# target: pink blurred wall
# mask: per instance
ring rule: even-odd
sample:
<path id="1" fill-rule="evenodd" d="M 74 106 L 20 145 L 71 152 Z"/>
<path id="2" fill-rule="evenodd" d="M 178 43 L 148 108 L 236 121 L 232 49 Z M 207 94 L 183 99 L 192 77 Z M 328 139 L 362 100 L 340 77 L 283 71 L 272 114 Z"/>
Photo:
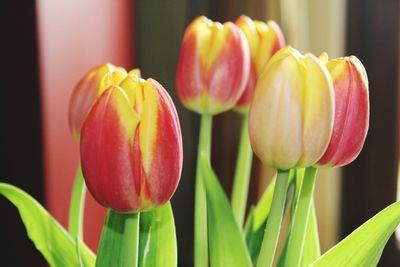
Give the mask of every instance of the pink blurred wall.
<path id="1" fill-rule="evenodd" d="M 61 1 L 47 0 L 37 0 L 37 8 L 39 43 L 40 69 L 44 151 L 46 195 L 46 205 L 54 216 L 66 227 L 68 220 L 69 199 L 73 180 L 79 160 L 79 147 L 70 134 L 67 122 L 68 101 L 73 87 L 80 77 L 93 66 L 108 61 L 127 68 L 131 67 L 133 62 L 132 47 L 132 27 L 133 1 L 125 0 L 114 1 L 108 0 L 65 0 Z M 93 250 L 97 250 L 97 244 L 104 220 L 105 210 L 94 202 L 92 198 L 88 196 L 86 205 L 84 234 L 85 240 Z"/>

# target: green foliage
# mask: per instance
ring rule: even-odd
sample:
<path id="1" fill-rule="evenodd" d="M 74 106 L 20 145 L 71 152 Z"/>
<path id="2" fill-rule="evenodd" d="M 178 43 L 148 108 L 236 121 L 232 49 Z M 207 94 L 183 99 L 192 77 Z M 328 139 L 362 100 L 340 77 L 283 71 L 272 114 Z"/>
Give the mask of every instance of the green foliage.
<path id="1" fill-rule="evenodd" d="M 305 238 L 303 246 L 303 250 L 301 263 L 301 267 L 305 267 L 310 265 L 313 262 L 321 255 L 319 237 L 318 233 L 316 213 L 314 203 L 312 199 L 310 214 L 309 215 Z M 291 223 L 292 225 L 292 219 L 295 213 L 295 209 L 299 198 L 301 186 L 302 184 L 305 172 L 305 169 L 301 168 L 302 169 L 296 169 L 294 182 L 295 186 L 295 191 L 293 200 L 291 206 L 290 214 L 291 218 Z M 284 247 L 281 253 L 277 266 L 280 267 L 286 266 L 285 265 L 287 255 L 288 243 L 290 237 L 290 233 L 291 225 L 290 225 L 288 234 L 286 238 Z"/>
<path id="2" fill-rule="evenodd" d="M 159 208 L 145 212 L 129 214 L 119 213 L 109 210 L 103 231 L 97 258 L 96 267 L 106 266 L 133 267 L 177 267 L 177 247 L 175 231 L 175 227 L 171 205 L 168 201 L 166 204 Z"/>
<path id="3" fill-rule="evenodd" d="M 119 213 L 110 209 L 109 208 L 103 228 L 96 262 L 96 267 L 109 267 L 113 266 L 124 267 L 138 267 L 138 255 L 139 233 L 139 221 L 140 213 Z"/>
<path id="4" fill-rule="evenodd" d="M 230 204 L 209 163 L 206 158 L 202 158 L 201 163 L 201 171 L 206 190 L 207 201 L 209 249 L 211 267 L 219 267 L 223 266 L 236 267 L 252 267 L 252 263 L 249 255 L 240 229 L 234 217 Z"/>
<path id="5" fill-rule="evenodd" d="M 352 267 L 365 266 L 371 267 L 377 265 L 381 256 L 383 250 L 389 238 L 393 233 L 400 222 L 400 202 L 396 202 L 386 208 L 366 222 L 344 239 L 311 264 L 312 267 Z"/>
<path id="6" fill-rule="evenodd" d="M 83 266 L 87 267 L 91 267 L 95 265 L 95 256 L 91 250 L 81 242 L 77 247 L 75 241 L 55 219 L 33 198 L 25 192 L 14 186 L 0 182 L 0 194 L 2 195 L 14 204 L 18 209 L 23 222 L 26 228 L 29 237 L 50 265 L 56 267 L 65 267 L 80 266 L 77 248 L 79 249 Z"/>
<path id="7" fill-rule="evenodd" d="M 139 255 L 139 267 L 173 267 L 177 266 L 177 246 L 173 213 L 170 202 L 168 202 L 163 206 L 150 212 L 142 212 L 140 216 L 140 232 Z"/>
<path id="8" fill-rule="evenodd" d="M 301 266 L 304 267 L 308 266 L 318 258 L 321 254 L 319 238 L 317 222 L 316 214 L 314 204 L 313 202 L 312 205 L 308 220 L 309 220 L 306 233 L 302 258 Z"/>
<path id="9" fill-rule="evenodd" d="M 253 262 L 256 262 L 260 251 L 263 237 L 267 220 L 271 206 L 274 189 L 275 185 L 276 177 L 274 177 L 270 184 L 265 191 L 257 205 L 251 208 L 245 225 L 245 235 L 247 246 Z"/>
<path id="10" fill-rule="evenodd" d="M 251 259 L 256 260 L 261 244 L 265 226 L 271 205 L 275 179 L 268 187 L 257 206 L 252 208 L 246 223 L 245 233 L 247 247 L 240 229 L 236 222 L 228 200 L 216 177 L 207 159 L 201 158 L 201 169 L 207 197 L 209 249 L 211 266 L 252 267 Z M 392 234 L 400 223 L 400 201 L 389 206 L 362 225 L 347 237 L 323 255 L 316 259 L 320 252 L 314 206 L 310 213 L 301 266 L 322 267 L 344 267 L 377 266 L 385 245 Z M 0 193 L 17 207 L 29 237 L 51 266 L 60 267 L 78 266 L 83 267 L 91 267 L 95 265 L 96 257 L 90 249 L 78 238 L 72 238 L 65 230 L 38 202 L 25 192 L 9 184 L 0 183 Z M 138 250 L 138 267 L 177 267 L 176 236 L 173 215 L 169 201 L 166 205 L 152 211 L 141 213 Z M 289 175 L 289 193 L 292 185 L 296 184 L 294 201 L 297 201 L 298 188 L 301 183 L 301 174 L 294 179 L 294 175 Z M 113 258 L 119 249 L 109 252 L 109 260 L 114 264 Z M 280 260 L 284 263 L 285 251 Z M 292 209 L 296 205 L 292 202 Z M 124 238 L 120 232 L 120 238 Z"/>
<path id="11" fill-rule="evenodd" d="M 264 192 L 262 196 L 257 205 L 251 208 L 245 224 L 245 236 L 248 249 L 251 256 L 252 261 L 255 263 L 257 259 L 260 252 L 261 246 L 268 217 L 271 207 L 272 200 L 275 186 L 276 176 L 275 176 Z M 294 171 L 291 171 L 289 175 L 288 186 L 288 199 L 292 198 L 293 194 L 293 190 L 295 178 Z M 290 201 L 286 201 L 287 204 Z"/>
<path id="12" fill-rule="evenodd" d="M 320 248 L 319 238 L 317 226 L 317 222 L 314 204 L 313 202 L 312 205 L 309 216 L 309 221 L 307 226 L 306 235 L 304 243 L 303 253 L 302 256 L 301 267 L 307 267 L 313 262 L 321 255 Z M 277 266 L 282 267 L 286 264 L 285 263 L 287 251 L 287 246 L 290 233 L 288 234 L 285 241 L 285 245 L 281 253 Z"/>

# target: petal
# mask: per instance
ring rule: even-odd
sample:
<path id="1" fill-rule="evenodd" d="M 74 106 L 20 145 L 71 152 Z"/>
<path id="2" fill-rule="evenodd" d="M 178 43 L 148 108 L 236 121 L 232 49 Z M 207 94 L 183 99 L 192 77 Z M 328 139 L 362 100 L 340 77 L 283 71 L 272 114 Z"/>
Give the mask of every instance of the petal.
<path id="1" fill-rule="evenodd" d="M 102 77 L 108 72 L 116 67 L 111 64 L 107 63 L 93 68 L 87 73 L 83 76 L 75 87 L 71 96 L 69 104 L 69 125 L 71 130 L 74 137 L 79 140 L 79 135 L 85 118 L 88 112 L 96 99 Z"/>
<path id="2" fill-rule="evenodd" d="M 304 116 L 303 127 L 303 155 L 297 165 L 306 167 L 315 164 L 323 155 L 329 143 L 332 133 L 334 117 L 334 93 L 333 84 L 328 71 L 321 61 L 311 54 L 307 54 L 304 58 L 304 63 L 306 67 L 303 107 Z"/>
<path id="3" fill-rule="evenodd" d="M 255 23 L 252 19 L 247 16 L 242 15 L 236 20 L 235 24 L 238 25 L 245 35 L 246 38 L 249 45 L 251 59 L 252 63 L 257 61 L 257 53 L 261 37 L 259 33 Z"/>
<path id="4" fill-rule="evenodd" d="M 131 107 L 139 114 L 141 111 L 143 107 L 143 101 L 142 84 L 146 81 L 142 79 L 135 75 L 128 75 L 119 85 L 119 86 L 126 94 L 129 101 Z"/>
<path id="5" fill-rule="evenodd" d="M 368 129 L 369 121 L 369 103 L 368 82 L 365 70 L 361 62 L 357 58 L 353 57 L 342 58 L 330 61 L 327 66 L 332 76 L 334 83 L 336 98 L 335 96 L 336 107 L 335 120 L 333 134 L 327 150 L 323 157 L 318 163 L 322 165 L 327 164 L 334 167 L 341 166 L 351 163 L 359 154 L 363 146 Z"/>
<path id="6" fill-rule="evenodd" d="M 129 71 L 128 75 L 131 75 L 136 76 L 140 78 L 141 76 L 141 72 L 139 68 L 134 68 L 136 69 L 131 69 L 133 70 Z"/>
<path id="7" fill-rule="evenodd" d="M 223 49 L 219 50 L 219 54 L 215 58 L 211 67 L 207 74 L 207 84 L 209 99 L 207 110 L 211 113 L 216 114 L 232 108 L 243 94 L 245 87 L 249 78 L 250 68 L 250 58 L 248 45 L 244 35 L 238 27 L 232 23 L 224 23 L 224 30 L 219 32 L 219 35 L 224 36 L 225 40 Z"/>
<path id="8" fill-rule="evenodd" d="M 258 76 L 255 69 L 254 64 L 251 64 L 248 82 L 242 95 L 235 105 L 235 110 L 241 113 L 247 113 L 251 103 L 258 78 Z"/>
<path id="9" fill-rule="evenodd" d="M 182 140 L 180 126 L 176 110 L 172 101 L 165 89 L 157 82 L 152 79 L 148 79 L 144 86 L 144 104 L 139 128 L 140 136 L 140 145 L 143 162 L 144 176 L 144 182 L 142 194 L 143 203 L 147 203 L 149 206 L 143 208 L 157 207 L 163 204 L 171 198 L 177 187 L 181 175 L 183 155 L 182 144 Z"/>
<path id="10" fill-rule="evenodd" d="M 273 55 L 285 45 L 283 34 L 279 26 L 274 21 L 270 21 L 266 24 L 262 22 L 256 22 L 257 31 L 260 36 L 260 41 L 257 52 L 255 56 L 256 57 L 254 61 L 255 62 L 258 75 L 260 75 L 264 68 L 266 64 Z"/>
<path id="11" fill-rule="evenodd" d="M 104 75 L 103 76 L 101 80 L 97 94 L 97 96 L 99 96 L 107 89 L 111 86 L 116 85 L 117 85 L 126 78 L 128 74 L 127 73 L 124 69 L 120 68 L 116 68 L 113 70 L 109 71 Z"/>
<path id="12" fill-rule="evenodd" d="M 303 82 L 303 73 L 299 58 L 294 54 L 285 54 L 285 56 L 279 55 L 277 59 L 273 58 L 269 63 L 263 73 L 258 80 L 253 101 L 249 113 L 249 127 L 251 143 L 254 151 L 264 163 L 279 169 L 287 169 L 295 166 L 302 154 L 302 94 L 301 90 Z"/>
<path id="13" fill-rule="evenodd" d="M 251 101 L 253 97 L 253 93 L 258 77 L 271 57 L 280 49 L 284 46 L 284 40 L 283 35 L 278 25 L 272 21 L 266 23 L 259 21 L 254 21 L 250 18 L 242 15 L 236 21 L 236 25 L 238 25 L 245 35 L 249 46 L 251 59 L 250 74 L 245 90 L 238 102 L 236 104 L 236 110 L 243 112 L 247 112 Z"/>
<path id="14" fill-rule="evenodd" d="M 134 156 L 133 149 L 136 130 L 139 120 L 132 108 L 124 91 L 117 86 L 114 86 L 104 92 L 104 93 L 98 100 L 88 115 L 83 127 L 81 137 L 81 156 L 83 173 L 89 190 L 97 201 L 105 206 L 121 212 L 134 211 L 140 209 L 140 200 L 139 196 L 141 180 L 137 170 L 134 165 L 137 160 Z"/>
<path id="15" fill-rule="evenodd" d="M 199 112 L 203 111 L 203 107 L 200 99 L 205 90 L 204 68 L 200 53 L 203 48 L 201 43 L 208 43 L 209 36 L 211 35 L 211 31 L 207 25 L 207 20 L 203 17 L 199 17 L 192 22 L 188 27 L 185 32 L 178 61 L 176 77 L 176 87 L 178 96 L 182 102 L 188 109 Z"/>
<path id="16" fill-rule="evenodd" d="M 325 52 L 323 52 L 318 55 L 318 59 L 320 59 L 323 64 L 324 62 L 324 64 L 328 63 L 329 59 L 329 55 Z"/>
<path id="17" fill-rule="evenodd" d="M 157 90 L 150 80 L 143 85 L 142 89 L 142 93 L 143 105 L 140 114 L 141 117 L 139 130 L 140 144 L 140 148 L 142 156 L 142 162 L 144 170 L 147 174 L 150 170 L 151 164 L 153 157 L 155 143 L 159 126 L 157 124 L 159 113 L 159 103 L 158 94 Z"/>

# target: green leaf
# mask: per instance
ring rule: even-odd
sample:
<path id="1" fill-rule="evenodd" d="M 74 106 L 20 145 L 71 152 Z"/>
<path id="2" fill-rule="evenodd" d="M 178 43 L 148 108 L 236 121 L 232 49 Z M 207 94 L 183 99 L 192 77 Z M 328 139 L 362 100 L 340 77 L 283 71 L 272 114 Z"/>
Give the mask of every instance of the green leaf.
<path id="1" fill-rule="evenodd" d="M 392 234 L 400 222 L 400 202 L 396 202 L 386 208 L 366 222 L 310 265 L 313 267 L 320 267 L 318 266 L 328 267 L 332 266 L 337 267 L 351 267 L 366 266 L 371 267 L 377 265 L 385 245 Z"/>
<path id="2" fill-rule="evenodd" d="M 87 264 L 87 260 L 85 264 L 85 262 L 82 255 L 86 253 L 85 250 L 87 251 L 88 249 L 83 242 L 80 237 L 76 237 L 75 240 L 76 245 L 76 249 L 78 257 L 79 267 L 87 267 L 94 266 L 95 264 L 95 259 L 94 257 L 93 262 L 89 262 L 89 264 Z"/>
<path id="3" fill-rule="evenodd" d="M 177 246 L 173 213 L 170 202 L 167 202 L 165 205 L 157 209 L 147 212 L 142 212 L 140 218 L 140 232 L 139 255 L 139 267 L 177 267 Z"/>
<path id="4" fill-rule="evenodd" d="M 18 209 L 23 222 L 26 228 L 29 237 L 50 265 L 56 267 L 65 267 L 80 266 L 79 259 L 77 253 L 76 242 L 54 218 L 33 198 L 28 194 L 16 187 L 5 183 L 0 183 L 0 194 L 2 195 L 14 204 Z M 79 246 L 83 263 L 85 267 L 91 267 L 95 265 L 95 256 L 91 250 L 82 243 Z"/>
<path id="5" fill-rule="evenodd" d="M 317 223 L 316 213 L 314 204 L 314 200 L 312 200 L 311 208 L 308 220 L 309 220 L 307 227 L 302 256 L 301 267 L 305 267 L 308 266 L 318 258 L 321 254 Z M 297 204 L 300 192 L 301 185 L 304 177 L 305 172 L 305 168 L 296 169 L 296 173 L 294 181 L 295 187 L 295 192 L 293 200 L 291 206 L 291 210 L 290 214 L 291 218 L 293 218 Z M 285 266 L 285 264 L 288 246 L 288 241 L 290 237 L 290 233 L 291 225 L 289 231 L 286 237 L 285 244 L 281 253 L 277 266 L 281 267 Z"/>
<path id="6" fill-rule="evenodd" d="M 239 227 L 234 217 L 229 201 L 219 183 L 216 176 L 206 158 L 201 158 L 201 169 L 206 191 L 207 203 L 208 232 L 210 259 L 211 267 L 219 267 L 223 266 L 236 267 L 252 267 L 252 263 Z"/>
<path id="7" fill-rule="evenodd" d="M 112 266 L 125 267 L 138 267 L 139 235 L 139 222 L 140 213 L 119 213 L 109 208 L 101 236 L 96 263 L 96 267 L 108 267 Z"/>
<path id="8" fill-rule="evenodd" d="M 131 267 L 177 267 L 177 250 L 174 220 L 170 202 L 163 206 L 148 212 L 134 213 L 119 213 L 109 209 L 103 230 L 97 257 L 96 267 L 108 266 Z"/>
<path id="9" fill-rule="evenodd" d="M 314 201 L 313 201 L 309 216 L 307 230 L 305 239 L 301 265 L 302 267 L 306 267 L 308 266 L 318 258 L 321 254 L 319 237 L 317 221 L 315 208 Z"/>
<path id="10" fill-rule="evenodd" d="M 320 249 L 320 245 L 318 232 L 314 202 L 312 202 L 312 206 L 310 211 L 309 218 L 306 235 L 304 243 L 304 247 L 302 256 L 301 267 L 307 267 L 318 258 L 321 254 Z M 285 259 L 287 251 L 287 246 L 290 233 L 286 236 L 285 244 L 277 264 L 278 267 L 283 267 L 285 264 Z"/>
<path id="11" fill-rule="evenodd" d="M 276 178 L 275 176 L 263 194 L 258 204 L 250 209 L 250 210 L 245 226 L 245 236 L 247 245 L 252 261 L 256 262 L 260 251 L 265 229 L 272 201 L 273 193 L 275 185 Z"/>
<path id="12" fill-rule="evenodd" d="M 251 208 L 245 224 L 245 234 L 246 242 L 252 261 L 255 263 L 258 257 L 260 251 L 266 225 L 271 206 L 274 190 L 275 186 L 276 176 L 275 176 L 264 192 L 262 196 L 257 205 Z M 294 171 L 291 171 L 289 175 L 288 188 L 289 188 L 288 199 L 292 198 L 293 194 L 292 190 L 294 183 L 295 179 Z M 285 202 L 288 203 L 288 201 Z"/>

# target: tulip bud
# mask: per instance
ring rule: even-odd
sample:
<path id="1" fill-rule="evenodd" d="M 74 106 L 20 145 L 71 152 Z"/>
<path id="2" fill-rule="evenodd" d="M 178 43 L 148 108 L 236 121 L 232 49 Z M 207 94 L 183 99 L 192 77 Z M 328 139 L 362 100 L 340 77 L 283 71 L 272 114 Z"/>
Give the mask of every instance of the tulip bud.
<path id="1" fill-rule="evenodd" d="M 283 34 L 278 24 L 273 21 L 269 21 L 265 23 L 261 21 L 254 21 L 249 17 L 242 15 L 235 22 L 237 26 L 239 26 L 245 35 L 249 45 L 251 62 L 250 67 L 250 73 L 247 85 L 240 99 L 236 104 L 236 110 L 247 113 L 252 99 L 257 80 L 264 68 L 266 64 L 273 55 L 285 45 L 285 42 Z"/>
<path id="2" fill-rule="evenodd" d="M 114 66 L 114 65 L 107 63 L 106 64 L 100 65 L 93 68 L 83 76 L 75 87 L 70 98 L 69 109 L 69 125 L 73 136 L 78 140 L 83 122 L 90 108 L 100 94 L 108 87 L 112 85 L 117 84 L 126 77 L 127 73 L 123 68 Z"/>
<path id="3" fill-rule="evenodd" d="M 82 168 L 87 187 L 97 201 L 104 206 L 120 212 L 135 212 L 147 210 L 161 206 L 169 200 L 175 191 L 180 178 L 183 156 L 181 130 L 176 110 L 170 97 L 163 87 L 156 81 L 152 79 L 144 80 L 136 76 L 129 75 L 118 86 L 114 85 L 107 89 L 98 99 L 87 116 L 81 132 L 81 154 Z"/>
<path id="4" fill-rule="evenodd" d="M 311 54 L 302 55 L 295 49 L 288 47 L 281 50 L 272 57 L 258 80 L 249 114 L 249 129 L 250 139 L 253 149 L 263 163 L 282 170 L 297 167 L 306 167 L 314 165 L 321 158 L 327 147 L 332 133 L 334 113 L 334 94 L 332 81 L 326 68 L 319 59 Z"/>
<path id="5" fill-rule="evenodd" d="M 228 22 L 222 24 L 218 22 L 213 22 L 205 17 L 197 17 L 187 28 L 184 35 L 177 68 L 176 81 L 177 93 L 184 105 L 189 109 L 196 112 L 201 113 L 217 114 L 231 109 L 239 99 L 245 88 L 248 79 L 250 67 L 250 60 L 247 42 L 243 33 L 235 24 Z"/>
<path id="6" fill-rule="evenodd" d="M 325 153 L 318 163 L 321 165 L 328 165 L 334 167 L 346 165 L 350 163 L 358 156 L 363 146 L 367 134 L 369 123 L 369 101 L 368 80 L 365 69 L 360 61 L 354 56 L 339 58 L 328 61 L 326 65 L 329 71 L 333 81 L 335 93 L 335 116 L 333 132 L 329 145 Z"/>

